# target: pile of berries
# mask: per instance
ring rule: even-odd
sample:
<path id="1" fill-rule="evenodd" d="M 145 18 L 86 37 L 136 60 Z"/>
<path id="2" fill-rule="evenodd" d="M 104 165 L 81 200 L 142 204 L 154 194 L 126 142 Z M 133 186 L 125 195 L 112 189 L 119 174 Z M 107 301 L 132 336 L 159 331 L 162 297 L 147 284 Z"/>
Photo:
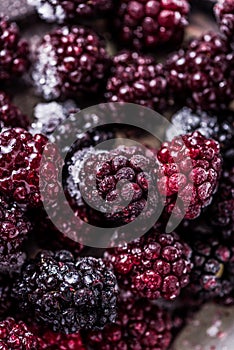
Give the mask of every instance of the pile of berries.
<path id="1" fill-rule="evenodd" d="M 38 13 L 37 26 L 44 20 L 53 23 L 53 27 L 30 44 L 24 38 L 24 22 L 17 24 L 0 16 L 0 298 L 0 350 L 168 350 L 177 334 L 191 314 L 207 301 L 234 306 L 234 45 L 234 0 L 205 0 L 215 28 L 190 39 L 191 19 L 201 5 L 199 1 L 179 0 L 28 0 Z M 30 83 L 37 102 L 31 110 L 19 105 L 17 91 L 25 89 Z M 160 145 L 153 135 L 155 131 L 161 141 Z M 156 112 L 165 114 L 168 120 L 163 119 Z M 150 114 L 156 116 L 151 126 Z M 132 114 L 137 119 L 135 124 L 131 122 Z M 185 301 L 187 310 L 180 308 Z"/>

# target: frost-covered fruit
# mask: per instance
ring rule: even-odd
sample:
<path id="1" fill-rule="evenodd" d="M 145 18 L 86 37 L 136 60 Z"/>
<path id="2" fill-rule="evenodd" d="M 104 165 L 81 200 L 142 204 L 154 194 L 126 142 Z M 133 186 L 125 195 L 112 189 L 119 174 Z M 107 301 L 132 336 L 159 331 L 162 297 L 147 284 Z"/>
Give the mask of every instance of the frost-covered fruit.
<path id="1" fill-rule="evenodd" d="M 30 331 L 26 324 L 22 321 L 16 321 L 12 318 L 8 318 L 0 322 L 0 349 L 5 350 L 41 350 L 41 342 L 39 338 Z"/>
<path id="2" fill-rule="evenodd" d="M 153 57 L 129 51 L 124 51 L 114 56 L 111 70 L 111 74 L 107 82 L 106 92 L 105 95 L 108 101 L 113 102 L 126 102 L 139 104 L 154 109 L 161 109 L 168 105 L 168 90 L 166 74 L 162 65 L 157 63 Z"/>
<path id="3" fill-rule="evenodd" d="M 42 251 L 33 261 L 29 261 L 23 268 L 21 277 L 16 281 L 13 290 L 13 294 L 18 300 L 21 311 L 33 316 L 35 320 L 50 328 L 56 332 L 61 332 L 67 334 L 75 333 L 81 329 L 103 328 L 108 323 L 114 322 L 116 317 L 116 305 L 117 289 L 116 278 L 111 269 L 106 266 L 102 259 L 97 259 L 90 257 L 74 259 L 74 256 L 68 251 L 58 251 L 54 253 L 50 251 Z"/>
<path id="4" fill-rule="evenodd" d="M 234 54 L 228 41 L 218 34 L 212 32 L 208 32 L 199 38 L 192 40 L 186 48 L 180 50 L 169 57 L 165 64 L 165 69 L 168 74 L 168 83 L 173 92 L 177 104 L 188 105 L 194 108 L 200 108 L 204 110 L 214 110 L 218 112 L 227 109 L 234 98 L 234 87 L 233 83 L 234 73 Z"/>
<path id="5" fill-rule="evenodd" d="M 29 54 L 28 43 L 23 39 L 21 39 L 19 30 L 16 23 L 11 23 L 4 17 L 0 15 L 0 50 L 1 54 L 0 67 L 0 81 L 6 81 L 14 79 L 17 77 L 22 75 L 29 67 Z"/>
<path id="6" fill-rule="evenodd" d="M 55 22 L 62 23 L 67 20 L 79 18 L 93 18 L 98 16 L 102 17 L 108 14 L 113 7 L 114 0 L 66 0 L 28 0 L 29 4 L 36 7 L 38 13 L 41 18 L 49 22 Z"/>
<path id="7" fill-rule="evenodd" d="M 27 116 L 23 114 L 19 108 L 12 103 L 8 95 L 4 92 L 0 91 L 0 130 L 4 127 L 21 127 L 27 129 L 29 125 L 29 120 Z"/>
<path id="8" fill-rule="evenodd" d="M 193 133 L 174 137 L 172 141 L 163 143 L 157 155 L 160 168 L 157 181 L 159 192 L 166 197 L 165 209 L 167 213 L 172 213 L 181 218 L 194 219 L 200 215 L 202 209 L 211 203 L 213 196 L 216 191 L 221 171 L 222 161 L 220 153 L 220 147 L 217 141 L 206 138 L 196 131 Z"/>
<path id="9" fill-rule="evenodd" d="M 36 207 L 42 204 L 39 191 L 39 175 L 38 171 L 41 158 L 42 151 L 47 141 L 45 136 L 38 134 L 34 136 L 25 130 L 20 128 L 14 128 L 12 129 L 3 129 L 0 135 L 0 172 L 1 176 L 0 183 L 0 191 L 6 196 L 14 201 L 19 205 L 30 207 Z"/>
<path id="10" fill-rule="evenodd" d="M 115 323 L 107 326 L 101 331 L 95 331 L 87 332 L 84 336 L 85 341 L 89 345 L 91 349 L 102 350 L 126 350 L 131 349 L 164 350 L 168 349 L 172 339 L 173 321 L 169 312 L 164 309 L 152 304 L 146 299 L 140 299 L 136 300 L 132 297 L 120 299 L 119 304 L 118 318 Z"/>
<path id="11" fill-rule="evenodd" d="M 108 249 L 105 253 L 105 258 L 112 263 L 119 285 L 124 289 L 131 291 L 134 295 L 151 299 L 163 298 L 167 300 L 174 300 L 180 293 L 181 289 L 188 285 L 192 265 L 190 260 L 191 254 L 191 248 L 185 243 L 174 233 L 166 234 L 154 228 L 149 232 L 140 238 L 126 244 L 124 233 L 114 239 L 119 239 L 117 243 L 113 240 L 112 244 L 113 248 Z"/>
<path id="12" fill-rule="evenodd" d="M 69 27 L 65 26 L 54 30 L 44 36 L 38 46 L 35 55 L 35 60 L 32 75 L 35 87 L 44 98 L 48 100 L 67 97 L 76 97 L 85 93 L 92 94 L 100 93 L 101 88 L 105 86 L 106 77 L 110 64 L 110 59 L 107 53 L 104 40 L 91 29 L 80 26 L 75 26 Z"/>
<path id="13" fill-rule="evenodd" d="M 126 224 L 132 222 L 142 213 L 142 219 L 147 219 L 156 213 L 158 209 L 159 199 L 156 188 L 156 165 L 155 156 L 151 150 L 137 146 L 120 146 L 110 151 L 91 148 L 76 152 L 72 159 L 72 163 L 69 168 L 69 175 L 67 181 L 67 189 L 70 196 L 76 199 L 76 202 L 81 205 L 85 202 L 90 207 L 94 208 L 99 212 L 101 223 L 104 217 L 109 224 Z"/>
<path id="14" fill-rule="evenodd" d="M 163 44 L 178 44 L 182 41 L 184 33 L 184 28 L 188 25 L 187 17 L 189 10 L 189 2 L 186 0 L 155 0 L 151 1 L 129 0 L 120 0 L 118 4 L 116 17 L 115 18 L 115 33 L 121 45 L 130 46 L 136 49 L 155 48 Z"/>
<path id="15" fill-rule="evenodd" d="M 218 0 L 214 7 L 214 12 L 221 32 L 225 35 L 227 39 L 234 43 L 234 4 L 233 0 Z"/>

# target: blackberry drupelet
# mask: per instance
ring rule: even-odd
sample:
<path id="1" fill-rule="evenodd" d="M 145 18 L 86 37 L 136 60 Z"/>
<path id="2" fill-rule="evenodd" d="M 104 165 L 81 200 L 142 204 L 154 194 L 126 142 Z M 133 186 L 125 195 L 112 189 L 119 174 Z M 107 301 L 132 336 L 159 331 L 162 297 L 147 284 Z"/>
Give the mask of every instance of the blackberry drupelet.
<path id="1" fill-rule="evenodd" d="M 218 0 L 214 7 L 214 11 L 220 30 L 225 36 L 225 37 L 233 43 L 234 43 L 234 2 L 231 0 Z"/>
<path id="2" fill-rule="evenodd" d="M 105 95 L 108 101 L 113 102 L 127 102 L 139 104 L 154 109 L 163 109 L 168 103 L 168 90 L 166 74 L 161 64 L 157 64 L 153 57 L 129 51 L 124 51 L 114 56 L 111 74 L 107 82 L 106 92 Z"/>
<path id="3" fill-rule="evenodd" d="M 21 110 L 12 103 L 8 95 L 4 92 L 0 91 L 0 130 L 4 127 L 21 127 L 27 129 L 29 125 L 29 121 L 28 117 L 21 112 Z"/>
<path id="4" fill-rule="evenodd" d="M 178 0 L 162 0 L 144 1 L 120 0 L 118 6 L 117 13 L 117 17 L 115 21 L 115 32 L 120 43 L 126 46 L 130 46 L 136 49 L 155 48 L 163 44 L 180 44 L 183 38 L 184 32 L 184 28 L 188 25 L 187 17 L 189 10 L 189 2 L 186 0 L 176 1 Z"/>
<path id="5" fill-rule="evenodd" d="M 92 94 L 98 93 L 103 86 L 104 89 L 106 76 L 110 65 L 110 59 L 107 53 L 104 40 L 91 29 L 80 26 L 75 26 L 69 27 L 65 26 L 54 30 L 43 37 L 37 49 L 32 75 L 35 86 L 45 99 L 49 100 L 67 97 L 76 97 L 85 93 Z"/>
<path id="6" fill-rule="evenodd" d="M 220 148 L 218 143 L 212 139 L 207 139 L 196 131 L 193 133 L 175 137 L 172 141 L 163 143 L 157 155 L 160 167 L 158 175 L 158 189 L 161 194 L 166 196 L 165 210 L 169 213 L 175 212 L 178 217 L 189 219 L 194 219 L 200 215 L 202 209 L 211 203 L 213 196 L 216 191 L 221 171 L 222 159 L 220 153 Z M 175 205 L 178 194 L 177 206 Z"/>
<path id="7" fill-rule="evenodd" d="M 0 16 L 0 50 L 1 54 L 0 67 L 0 81 L 7 81 L 15 79 L 15 77 L 21 76 L 29 67 L 29 54 L 28 43 L 23 39 L 21 39 L 19 30 L 16 23 L 12 23 L 8 22 L 7 18 Z"/>
<path id="8" fill-rule="evenodd" d="M 114 270 L 119 284 L 121 288 L 131 291 L 134 295 L 151 299 L 163 298 L 167 300 L 174 300 L 180 293 L 181 289 L 188 285 L 192 265 L 190 260 L 191 254 L 191 248 L 181 240 L 174 232 L 169 234 L 163 233 L 154 228 L 148 233 L 140 238 L 129 243 L 125 243 L 125 234 L 119 236 L 118 240 L 122 237 L 121 244 L 113 248 L 108 249 L 105 254 L 105 258 L 113 264 Z M 115 241 L 112 242 L 114 247 Z"/>
<path id="9" fill-rule="evenodd" d="M 13 293 L 16 298 L 22 311 L 34 316 L 35 320 L 49 327 L 56 332 L 61 332 L 66 334 L 75 333 L 81 329 L 103 328 L 107 323 L 115 321 L 116 315 L 116 304 L 117 288 L 116 279 L 111 269 L 107 267 L 101 259 L 97 259 L 90 257 L 74 259 L 74 256 L 68 251 L 58 251 L 54 253 L 47 251 L 43 251 L 37 256 L 35 260 L 29 262 L 24 266 L 21 277 L 17 280 L 13 289 Z"/>
<path id="10" fill-rule="evenodd" d="M 49 22 L 55 22 L 62 23 L 67 20 L 72 19 L 90 17 L 92 18 L 105 15 L 110 12 L 113 7 L 114 0 L 70 0 L 66 1 L 60 0 L 28 0 L 29 4 L 36 7 L 38 13 L 41 18 Z"/>
<path id="11" fill-rule="evenodd" d="M 204 110 L 211 110 L 219 112 L 221 109 L 226 110 L 234 98 L 234 87 L 233 83 L 234 73 L 234 54 L 227 40 L 215 33 L 211 32 L 203 35 L 202 37 L 192 40 L 186 49 L 182 49 L 167 59 L 165 65 L 165 69 L 168 73 L 168 83 L 170 87 L 174 92 L 174 97 L 178 104 L 184 105 L 185 101 L 187 105 L 196 108 L 200 108 Z"/>

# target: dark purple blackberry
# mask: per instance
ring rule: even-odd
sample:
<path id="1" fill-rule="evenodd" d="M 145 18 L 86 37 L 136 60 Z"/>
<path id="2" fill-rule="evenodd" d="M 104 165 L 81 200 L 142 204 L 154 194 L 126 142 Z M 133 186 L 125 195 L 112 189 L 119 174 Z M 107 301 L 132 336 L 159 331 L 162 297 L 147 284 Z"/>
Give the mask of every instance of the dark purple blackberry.
<path id="1" fill-rule="evenodd" d="M 215 33 L 211 32 L 205 34 L 201 37 L 192 41 L 186 49 L 182 49 L 170 57 L 165 64 L 165 68 L 168 73 L 168 80 L 170 88 L 174 91 L 174 97 L 177 101 L 177 103 L 186 104 L 192 107 L 206 110 L 214 110 L 220 112 L 221 109 L 227 110 L 234 97 L 234 87 L 233 83 L 234 75 L 234 54 L 227 41 Z"/>
<path id="2" fill-rule="evenodd" d="M 118 39 L 122 45 L 134 47 L 135 49 L 154 48 L 162 44 L 176 44 L 181 43 L 184 33 L 184 29 L 188 23 L 187 18 L 189 10 L 189 4 L 187 0 L 154 0 L 144 1 L 120 0 L 118 6 L 115 22 L 115 32 Z"/>
<path id="3" fill-rule="evenodd" d="M 172 339 L 173 321 L 168 311 L 150 303 L 147 299 L 140 299 L 136 300 L 132 297 L 129 297 L 120 299 L 118 317 L 115 324 L 106 326 L 102 331 L 92 331 L 84 335 L 85 341 L 91 349 L 100 350 L 129 350 L 127 349 L 167 350 L 170 344 Z"/>
<path id="4" fill-rule="evenodd" d="M 71 19 L 82 18 L 88 17 L 89 18 L 106 15 L 113 7 L 114 0 L 74 0 L 28 0 L 29 4 L 36 7 L 38 13 L 41 18 L 49 22 L 55 22 L 62 23 L 67 20 Z"/>
<path id="5" fill-rule="evenodd" d="M 68 334 L 75 333 L 81 329 L 103 328 L 107 323 L 115 321 L 116 313 L 116 302 L 117 288 L 116 279 L 111 269 L 107 267 L 101 259 L 96 259 L 91 257 L 74 259 L 73 255 L 67 251 L 58 251 L 55 253 L 48 251 L 43 251 L 35 259 L 24 266 L 21 277 L 16 282 L 13 291 L 14 296 L 18 299 L 21 310 L 34 317 L 38 321 L 56 331 Z"/>
<path id="6" fill-rule="evenodd" d="M 218 0 L 214 7 L 214 11 L 220 30 L 225 36 L 227 39 L 234 43 L 234 4 L 233 0 Z"/>
<path id="7" fill-rule="evenodd" d="M 29 121 L 28 117 L 21 112 L 20 109 L 13 104 L 10 99 L 4 92 L 0 92 L 0 128 L 7 127 L 21 127 L 27 129 L 29 125 Z"/>
<path id="8" fill-rule="evenodd" d="M 100 37 L 91 29 L 80 26 L 74 26 L 70 27 L 63 27 L 55 30 L 45 35 L 37 48 L 36 57 L 32 74 L 35 86 L 37 89 L 47 100 L 73 96 L 77 97 L 81 94 L 88 93 L 90 98 L 90 94 L 97 94 L 105 83 L 106 76 L 110 65 L 110 60 L 106 50 L 104 40 Z"/>
<path id="9" fill-rule="evenodd" d="M 41 340 L 37 336 L 32 333 L 23 321 L 16 322 L 13 318 L 8 318 L 0 322 L 0 349 L 5 350 L 41 350 Z"/>
<path id="10" fill-rule="evenodd" d="M 72 162 L 69 168 L 69 175 L 67 181 L 67 189 L 70 196 L 75 199 L 77 204 L 81 206 L 85 202 L 94 209 L 98 210 L 100 217 L 99 221 L 106 221 L 111 225 L 120 225 L 129 223 L 133 221 L 144 211 L 143 217 L 148 218 L 156 213 L 159 200 L 155 185 L 156 179 L 156 163 L 154 154 L 149 150 L 135 146 L 128 147 L 121 146 L 110 151 L 98 150 L 91 148 L 78 151 L 72 158 Z"/>
<path id="11" fill-rule="evenodd" d="M 1 54 L 0 67 L 0 81 L 7 81 L 15 78 L 22 75 L 29 67 L 29 53 L 28 44 L 25 40 L 20 38 L 19 30 L 16 23 L 11 23 L 4 17 L 0 16 L 0 50 Z"/>
<path id="12" fill-rule="evenodd" d="M 153 57 L 140 54 L 136 52 L 125 51 L 114 56 L 111 75 L 107 83 L 106 94 L 105 94 L 108 101 L 115 102 L 129 102 L 138 104 L 155 109 L 162 109 L 168 105 L 168 90 L 166 74 L 163 70 L 162 64 L 157 64 Z"/>
<path id="13" fill-rule="evenodd" d="M 159 232 L 157 229 L 152 229 L 150 232 L 138 239 L 129 243 L 125 243 L 126 238 L 124 234 L 117 238 L 118 242 L 122 237 L 121 244 L 112 248 L 107 250 L 104 257 L 113 264 L 114 270 L 119 284 L 123 289 L 131 291 L 134 295 L 151 299 L 163 298 L 167 300 L 174 300 L 180 293 L 181 289 L 188 285 L 192 265 L 190 260 L 191 254 L 191 250 L 188 245 L 183 242 L 175 233 L 168 234 Z M 112 245 L 117 245 L 113 239 Z"/>

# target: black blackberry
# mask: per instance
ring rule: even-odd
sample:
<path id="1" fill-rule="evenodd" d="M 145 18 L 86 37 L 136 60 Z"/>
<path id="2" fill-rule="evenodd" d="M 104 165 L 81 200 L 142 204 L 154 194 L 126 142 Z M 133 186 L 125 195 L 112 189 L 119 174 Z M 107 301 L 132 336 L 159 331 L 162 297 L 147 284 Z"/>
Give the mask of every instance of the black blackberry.
<path id="1" fill-rule="evenodd" d="M 34 316 L 36 320 L 56 331 L 63 332 L 67 334 L 76 332 L 81 329 L 103 328 L 109 322 L 114 322 L 116 315 L 116 300 L 117 290 L 116 279 L 110 268 L 108 268 L 101 259 L 96 259 L 91 257 L 74 259 L 73 255 L 67 251 L 58 251 L 54 253 L 47 251 L 43 251 L 37 256 L 35 260 L 29 262 L 24 266 L 21 277 L 15 284 L 13 291 L 14 296 L 18 299 L 20 307 L 22 311 Z"/>

